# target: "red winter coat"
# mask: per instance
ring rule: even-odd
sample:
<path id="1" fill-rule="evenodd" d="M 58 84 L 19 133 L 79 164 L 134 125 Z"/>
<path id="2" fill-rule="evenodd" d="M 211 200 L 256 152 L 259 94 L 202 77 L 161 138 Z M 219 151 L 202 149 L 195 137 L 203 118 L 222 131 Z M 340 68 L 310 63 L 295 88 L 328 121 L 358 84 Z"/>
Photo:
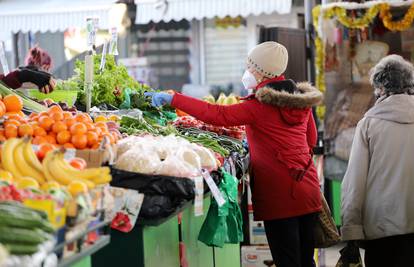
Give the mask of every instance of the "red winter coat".
<path id="1" fill-rule="evenodd" d="M 210 104 L 206 102 L 180 94 L 175 94 L 172 101 L 172 105 L 202 121 L 219 126 L 231 126 L 246 125 L 247 138 L 250 150 L 252 173 L 252 197 L 255 220 L 272 220 L 298 216 L 320 211 L 321 209 L 319 182 L 310 151 L 315 146 L 317 139 L 317 133 L 311 110 L 312 106 L 318 104 L 322 98 L 322 94 L 308 83 L 300 83 L 296 85 L 292 80 L 281 81 L 271 80 L 266 84 L 261 84 L 255 94 L 243 103 L 226 106 Z M 292 94 L 282 90 L 286 88 L 294 89 L 296 93 Z M 302 178 L 297 174 L 306 169 Z"/>

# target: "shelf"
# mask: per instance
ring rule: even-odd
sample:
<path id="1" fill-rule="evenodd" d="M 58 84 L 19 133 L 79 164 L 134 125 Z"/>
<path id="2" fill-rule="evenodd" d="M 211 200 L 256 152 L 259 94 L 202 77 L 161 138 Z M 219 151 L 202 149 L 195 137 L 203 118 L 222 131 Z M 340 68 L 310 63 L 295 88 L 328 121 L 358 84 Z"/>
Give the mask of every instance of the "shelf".
<path id="1" fill-rule="evenodd" d="M 63 261 L 59 262 L 58 267 L 68 267 L 72 265 L 78 261 L 93 254 L 97 251 L 99 250 L 110 243 L 110 235 L 104 235 L 99 238 L 94 244 L 87 247 L 83 249 L 79 252 L 69 257 L 64 259 Z"/>

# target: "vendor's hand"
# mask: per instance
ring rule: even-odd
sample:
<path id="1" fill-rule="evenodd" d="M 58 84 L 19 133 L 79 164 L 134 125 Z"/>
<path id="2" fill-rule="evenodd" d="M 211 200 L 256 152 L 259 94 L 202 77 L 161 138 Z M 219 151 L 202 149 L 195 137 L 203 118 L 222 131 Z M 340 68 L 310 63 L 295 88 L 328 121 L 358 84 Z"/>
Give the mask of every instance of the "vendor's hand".
<path id="1" fill-rule="evenodd" d="M 38 86 L 39 90 L 40 91 L 44 93 L 51 93 L 53 90 L 56 84 L 51 74 L 43 71 L 41 71 L 31 67 L 20 67 L 18 70 L 18 78 L 21 83 L 30 82 Z"/>
<path id="2" fill-rule="evenodd" d="M 147 97 L 151 97 L 152 98 L 151 102 L 152 106 L 157 107 L 159 107 L 167 104 L 171 104 L 173 97 L 173 95 L 165 93 L 147 92 L 143 94 Z"/>

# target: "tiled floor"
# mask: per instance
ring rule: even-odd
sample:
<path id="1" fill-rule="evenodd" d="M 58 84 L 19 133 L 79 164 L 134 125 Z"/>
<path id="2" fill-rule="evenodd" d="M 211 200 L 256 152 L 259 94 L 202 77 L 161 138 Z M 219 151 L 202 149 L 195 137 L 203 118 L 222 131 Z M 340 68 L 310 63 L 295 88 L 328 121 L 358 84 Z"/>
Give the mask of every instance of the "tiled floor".
<path id="1" fill-rule="evenodd" d="M 324 259 L 321 259 L 321 263 L 319 267 L 335 267 L 337 262 L 338 262 L 340 256 L 339 251 L 346 245 L 344 244 L 339 244 L 339 245 L 326 249 L 322 252 L 324 255 Z M 360 250 L 362 259 L 363 259 L 364 255 L 364 250 Z"/>

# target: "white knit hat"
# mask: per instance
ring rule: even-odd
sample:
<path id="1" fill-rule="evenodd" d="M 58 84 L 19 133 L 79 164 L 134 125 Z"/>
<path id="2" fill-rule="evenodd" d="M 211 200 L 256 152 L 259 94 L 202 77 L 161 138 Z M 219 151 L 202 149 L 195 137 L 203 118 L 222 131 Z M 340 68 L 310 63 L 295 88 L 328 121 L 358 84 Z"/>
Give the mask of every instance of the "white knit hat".
<path id="1" fill-rule="evenodd" d="M 272 41 L 268 41 L 260 44 L 255 47 L 249 52 L 247 60 L 247 68 L 251 67 L 261 74 L 267 77 L 272 78 L 279 76 L 284 73 L 287 67 L 288 61 L 288 52 L 286 48 L 282 45 L 276 42 Z"/>

